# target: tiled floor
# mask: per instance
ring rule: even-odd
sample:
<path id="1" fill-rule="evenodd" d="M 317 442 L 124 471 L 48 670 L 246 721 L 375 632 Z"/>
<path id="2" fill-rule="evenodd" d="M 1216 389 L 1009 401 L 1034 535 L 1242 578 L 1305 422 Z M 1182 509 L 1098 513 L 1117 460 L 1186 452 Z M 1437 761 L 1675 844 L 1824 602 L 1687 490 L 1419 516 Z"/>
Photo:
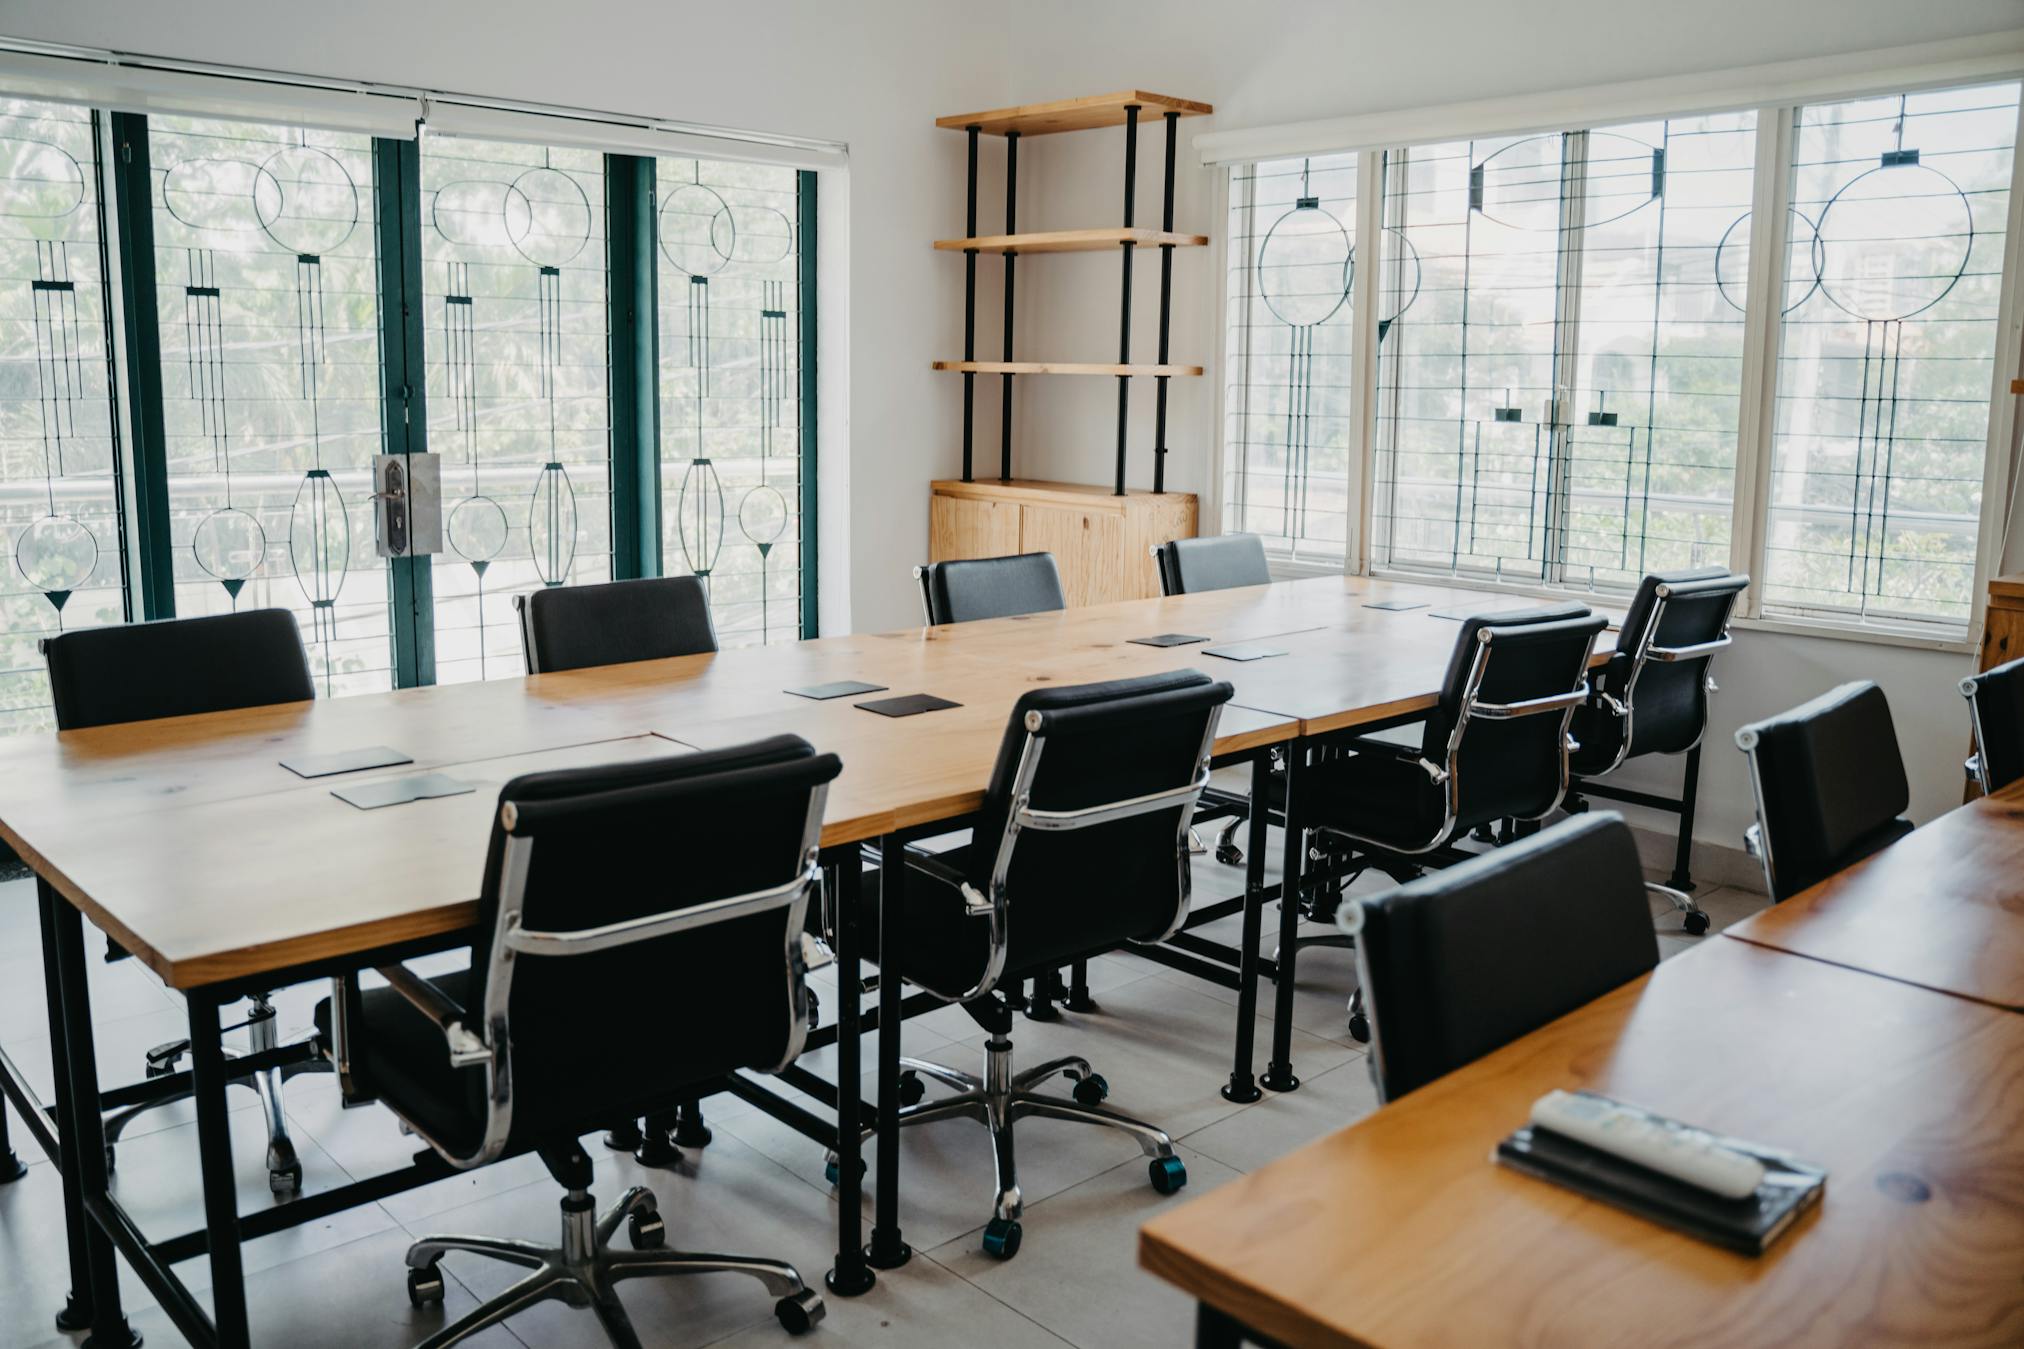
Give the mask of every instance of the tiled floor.
<path id="1" fill-rule="evenodd" d="M 960 1120 L 905 1134 L 902 1224 L 916 1257 L 861 1299 L 828 1298 L 828 1317 L 810 1343 L 838 1346 L 1168 1346 L 1185 1342 L 1192 1312 L 1184 1297 L 1135 1269 L 1135 1228 L 1159 1209 L 1210 1189 L 1376 1108 L 1363 1050 L 1347 1036 L 1343 1005 L 1355 981 L 1350 953 L 1322 948 L 1303 952 L 1295 1002 L 1297 1091 L 1234 1107 L 1217 1092 L 1228 1076 L 1234 994 L 1126 953 L 1103 958 L 1091 970 L 1100 1012 L 1014 1027 L 1018 1062 L 1079 1052 L 1110 1080 L 1113 1106 L 1168 1128 L 1188 1166 L 1189 1188 L 1172 1200 L 1151 1190 L 1137 1146 L 1120 1134 L 1034 1120 L 1019 1128 L 1025 1243 L 1016 1260 L 1000 1263 L 980 1252 L 977 1231 L 990 1215 L 992 1172 L 985 1131 Z M 408 1308 L 402 1254 L 411 1237 L 446 1230 L 555 1240 L 558 1190 L 531 1156 L 455 1178 L 250 1244 L 246 1254 L 254 1342 L 298 1349 L 411 1344 L 512 1277 L 504 1266 L 452 1256 L 446 1309 L 422 1314 Z M 716 1140 L 675 1171 L 650 1171 L 594 1146 L 601 1200 L 639 1182 L 659 1194 L 671 1245 L 789 1258 L 813 1284 L 832 1263 L 835 1212 L 817 1146 L 728 1097 L 708 1106 Z M 0 1188 L 0 1346 L 68 1346 L 49 1320 L 67 1284 L 59 1178 L 15 1123 L 16 1149 L 32 1164 L 25 1180 Z M 762 1288 L 742 1278 L 628 1282 L 622 1296 L 649 1346 L 785 1344 Z M 340 1111 L 333 1079 L 315 1075 L 290 1082 L 286 1105 L 312 1190 L 400 1165 L 416 1148 L 379 1109 Z M 150 1233 L 164 1235 L 201 1222 L 193 1117 L 184 1105 L 144 1115 L 121 1148 L 115 1188 Z M 0 883 L 0 1043 L 49 1096 L 46 1018 L 32 889 Z M 101 1074 L 108 1085 L 133 1078 L 146 1047 L 179 1034 L 181 1003 L 136 964 L 92 961 Z M 592 1317 L 549 1302 L 470 1342 L 479 1345 L 603 1345 Z M 975 1071 L 984 1035 L 959 1008 L 947 1008 L 907 1024 L 906 1052 Z M 235 1119 L 243 1209 L 267 1205 L 257 1117 Z M 129 1271 L 124 1289 L 133 1322 L 158 1349 L 184 1342 Z M 1700 896 L 1717 930 L 1763 905 L 1756 894 L 1720 889 Z M 278 998 L 285 1032 L 301 1033 L 320 989 L 300 988 Z M 1236 893 L 1242 876 L 1200 858 L 1197 897 Z M 1662 903 L 1653 906 L 1664 955 L 1694 945 Z M 202 1298 L 209 1274 L 201 1259 L 178 1270 Z M 834 1050 L 804 1060 L 833 1079 Z M 1259 1069 L 1269 1046 L 1269 1019 L 1257 1022 Z M 1237 918 L 1206 930 L 1234 943 Z M 251 1093 L 233 1092 L 235 1111 L 253 1105 Z M 1265 944 L 1270 951 L 1277 911 L 1268 911 Z"/>

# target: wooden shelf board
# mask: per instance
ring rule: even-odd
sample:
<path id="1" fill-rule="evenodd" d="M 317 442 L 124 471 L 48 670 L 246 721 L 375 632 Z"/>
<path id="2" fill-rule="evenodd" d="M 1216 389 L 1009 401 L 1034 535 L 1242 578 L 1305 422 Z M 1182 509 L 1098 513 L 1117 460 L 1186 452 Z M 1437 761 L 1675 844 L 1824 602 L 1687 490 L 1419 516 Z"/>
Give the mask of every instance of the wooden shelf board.
<path id="1" fill-rule="evenodd" d="M 1088 484 L 1038 480 L 1014 479 L 1008 482 L 985 473 L 969 484 L 957 479 L 933 480 L 930 492 L 940 495 L 973 498 L 1002 498 L 1010 496 L 1080 507 L 1097 506 L 1137 499 L 1165 502 L 1193 501 L 1194 494 L 1182 492 L 1154 493 L 1147 489 L 1129 487 L 1123 497 L 1118 497 L 1110 484 Z"/>
<path id="2" fill-rule="evenodd" d="M 1126 105 L 1138 104 L 1140 125 L 1155 122 L 1170 110 L 1184 117 L 1210 114 L 1214 110 L 1209 104 L 1136 90 L 940 117 L 936 126 L 961 131 L 975 124 L 984 134 L 1001 135 L 1014 131 L 1029 136 L 1124 125 Z"/>
<path id="3" fill-rule="evenodd" d="M 1109 228 L 1021 233 L 961 239 L 935 240 L 934 248 L 945 251 L 975 251 L 988 254 L 1026 254 L 1114 250 L 1128 241 L 1141 248 L 1168 245 L 1186 247 L 1207 245 L 1208 236 L 1141 228 Z"/>
<path id="4" fill-rule="evenodd" d="M 1039 362 L 967 361 L 934 361 L 931 367 L 936 370 L 986 374 L 1132 376 L 1201 376 L 1204 368 L 1196 365 Z"/>

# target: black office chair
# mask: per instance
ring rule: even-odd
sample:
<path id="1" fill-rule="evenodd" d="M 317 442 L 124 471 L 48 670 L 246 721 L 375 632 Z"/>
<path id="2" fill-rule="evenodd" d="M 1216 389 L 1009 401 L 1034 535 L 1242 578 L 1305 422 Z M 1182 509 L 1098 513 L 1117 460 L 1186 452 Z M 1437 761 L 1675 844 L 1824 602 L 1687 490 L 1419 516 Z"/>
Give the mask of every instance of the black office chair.
<path id="1" fill-rule="evenodd" d="M 349 980 L 315 1009 L 320 1039 L 342 1079 L 347 1104 L 379 1099 L 454 1167 L 473 1168 L 533 1149 L 563 1187 L 560 1246 L 477 1236 L 423 1237 L 407 1250 L 409 1296 L 418 1307 L 443 1299 L 445 1254 L 467 1252 L 531 1269 L 529 1275 L 424 1341 L 427 1349 L 453 1344 L 550 1296 L 591 1308 L 615 1345 L 639 1345 L 613 1284 L 626 1279 L 723 1271 L 758 1277 L 779 1300 L 774 1311 L 789 1332 L 805 1331 L 824 1311 L 791 1264 L 749 1257 L 668 1252 L 654 1193 L 634 1186 L 600 1217 L 593 1217 L 592 1164 L 577 1139 L 599 1125 L 664 1109 L 740 1069 L 779 1071 L 795 1060 L 805 1039 L 803 916 L 813 885 L 825 794 L 841 763 L 790 735 L 710 752 L 521 776 L 502 788 L 482 882 L 477 941 L 470 969 L 427 980 L 398 964 L 380 968 L 389 987 L 362 992 Z M 670 840 L 697 840 L 678 867 L 668 866 Z M 619 1225 L 628 1226 L 632 1252 L 611 1248 Z"/>
<path id="2" fill-rule="evenodd" d="M 1762 862 L 1769 896 L 1776 902 L 1802 891 L 1900 839 L 1915 826 L 1903 816 L 1909 805 L 1909 788 L 1887 699 L 1872 681 L 1846 683 L 1790 711 L 1740 728 L 1734 739 L 1749 761 L 1758 819 L 1745 833 L 1746 848 Z"/>
<path id="3" fill-rule="evenodd" d="M 714 652 L 718 649 L 706 588 L 698 577 L 683 576 L 544 588 L 514 596 L 528 673 L 547 673 Z M 644 1119 L 614 1128 L 603 1139 L 608 1148 L 631 1152 L 640 1165 L 671 1168 L 683 1161 L 682 1147 L 706 1147 L 712 1138 L 699 1103 L 691 1100 L 667 1116 Z"/>
<path id="4" fill-rule="evenodd" d="M 1262 539 L 1248 533 L 1171 540 L 1152 547 L 1163 594 L 1167 596 L 1267 584 L 1272 581 Z"/>
<path id="5" fill-rule="evenodd" d="M 925 622 L 930 626 L 1063 610 L 1067 605 L 1053 555 L 1043 552 L 992 558 L 944 561 L 916 567 L 915 576 L 921 587 Z"/>
<path id="6" fill-rule="evenodd" d="M 316 692 L 297 620 L 289 611 L 277 608 L 71 631 L 43 640 L 58 731 L 312 700 Z M 230 1079 L 231 1084 L 255 1090 L 262 1100 L 269 1136 L 267 1162 L 271 1192 L 284 1196 L 299 1190 L 303 1170 L 289 1134 L 281 1097 L 285 1079 L 324 1066 L 311 1060 Z M 252 1054 L 279 1048 L 276 1014 L 267 993 L 253 995 L 246 1023 Z M 114 1112 L 105 1121 L 107 1166 L 116 1165 L 116 1144 L 130 1122 L 144 1112 L 191 1096 L 187 1090 Z M 152 1078 L 175 1072 L 190 1044 L 179 1038 L 148 1050 L 145 1073 Z M 109 942 L 108 961 L 128 954 Z"/>
<path id="7" fill-rule="evenodd" d="M 1966 764 L 1967 772 L 1986 796 L 2024 777 L 2024 659 L 2018 659 L 1962 679 L 1958 687 L 1969 704 L 1975 751 Z"/>
<path id="8" fill-rule="evenodd" d="M 1179 929 L 1187 914 L 1191 887 L 1185 827 L 1204 783 L 1220 709 L 1233 695 L 1231 686 L 1190 670 L 1128 680 L 1027 692 L 1014 706 L 970 844 L 936 855 L 910 851 L 900 910 L 883 914 L 868 898 L 863 922 L 900 924 L 897 968 L 881 969 L 881 978 L 902 978 L 963 1006 L 988 1034 L 981 1077 L 916 1059 L 903 1060 L 901 1125 L 961 1117 L 986 1124 L 994 1138 L 997 1182 L 993 1216 L 982 1235 L 986 1253 L 1009 1259 L 1020 1246 L 1022 1200 L 1012 1149 L 1014 1121 L 1033 1116 L 1121 1129 L 1141 1144 L 1154 1188 L 1169 1194 L 1183 1186 L 1187 1172 L 1164 1131 L 1099 1108 L 1109 1086 L 1082 1057 L 1059 1058 L 1015 1075 L 1012 1066 L 1011 1005 L 995 991 L 1003 984 L 1131 943 L 1157 943 Z M 1058 1074 L 1075 1081 L 1073 1101 L 1038 1093 L 1035 1087 Z M 954 1096 L 924 1103 L 922 1075 L 957 1088 Z"/>
<path id="9" fill-rule="evenodd" d="M 1586 671 L 1594 639 L 1607 621 L 1579 604 L 1471 616 L 1461 626 L 1435 708 L 1424 719 L 1417 745 L 1363 737 L 1351 738 L 1316 755 L 1304 778 L 1309 802 L 1302 815 L 1317 842 L 1334 845 L 1346 860 L 1331 868 L 1346 882 L 1372 865 L 1403 881 L 1418 875 L 1422 862 L 1474 827 L 1508 819 L 1528 824 L 1545 818 L 1560 806 L 1569 781 L 1569 719 L 1587 697 Z M 1336 894 L 1319 882 L 1307 888 L 1305 917 L 1333 919 Z M 1353 1038 L 1365 1042 L 1369 1035 L 1360 986 L 1351 999 L 1348 1025 Z M 1338 935 L 1317 939 L 1327 945 L 1344 941 Z"/>
<path id="10" fill-rule="evenodd" d="M 1169 540 L 1151 548 L 1163 595 L 1169 596 L 1267 584 L 1272 580 L 1262 539 L 1251 533 Z M 1212 788 L 1206 789 L 1194 823 L 1200 825 L 1222 818 L 1228 821 L 1219 834 L 1214 852 L 1217 861 L 1226 865 L 1241 865 L 1244 856 L 1236 841 L 1237 831 L 1244 826 L 1249 814 L 1249 797 Z M 1283 823 L 1284 781 L 1284 754 L 1275 748 L 1272 753 L 1269 806 L 1274 823 Z"/>
<path id="11" fill-rule="evenodd" d="M 1618 814 L 1595 811 L 1359 903 L 1343 905 L 1337 920 L 1357 946 L 1360 981 L 1373 1024 L 1370 1066 L 1382 1100 L 1391 1102 L 1653 969 L 1659 960 L 1635 838 Z"/>
<path id="12" fill-rule="evenodd" d="M 716 651 L 718 646 L 704 585 L 696 576 L 679 576 L 546 588 L 515 596 L 529 674 L 644 661 Z"/>
<path id="13" fill-rule="evenodd" d="M 1719 566 L 1646 575 L 1627 610 L 1611 661 L 1592 676 L 1588 701 L 1576 710 L 1570 728 L 1574 741 L 1568 810 L 1585 810 L 1587 797 L 1625 801 L 1679 816 L 1674 868 L 1667 885 L 1685 895 L 1693 889 L 1690 867 L 1693 822 L 1697 800 L 1701 741 L 1707 723 L 1709 695 L 1716 689 L 1711 670 L 1714 654 L 1730 644 L 1728 628 L 1735 603 L 1749 579 Z M 1632 758 L 1652 754 L 1686 754 L 1681 794 L 1677 799 L 1598 783 Z M 1707 930 L 1708 916 L 1690 904 L 1685 915 L 1685 930 L 1697 936 Z"/>

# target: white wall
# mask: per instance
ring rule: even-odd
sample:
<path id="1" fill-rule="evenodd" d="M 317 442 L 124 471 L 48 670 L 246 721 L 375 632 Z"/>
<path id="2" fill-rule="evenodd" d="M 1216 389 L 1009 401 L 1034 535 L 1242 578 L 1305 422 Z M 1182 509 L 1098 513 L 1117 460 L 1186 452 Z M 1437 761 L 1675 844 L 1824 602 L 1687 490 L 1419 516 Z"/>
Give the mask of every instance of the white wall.
<path id="1" fill-rule="evenodd" d="M 826 465 L 824 536 L 849 535 L 841 557 L 825 546 L 825 616 L 863 631 L 907 625 L 915 614 L 907 568 L 926 553 L 925 482 L 958 466 L 960 383 L 927 363 L 961 353 L 962 261 L 927 244 L 963 231 L 963 140 L 932 125 L 937 114 L 1135 86 L 1215 103 L 1216 116 L 1183 122 L 1178 226 L 1215 235 L 1212 177 L 1192 164 L 1184 141 L 1201 132 L 1741 65 L 2000 30 L 2018 23 L 2018 0 L 1956 0 L 1918 7 L 1898 1 L 1455 0 L 1163 0 L 1157 5 L 1030 0 L 1016 9 L 910 0 L 743 0 L 735 5 L 623 0 L 377 0 L 278 5 L 269 0 L 198 0 L 171 6 L 107 0 L 0 4 L 0 30 L 12 36 L 612 110 L 849 142 L 848 229 L 825 225 L 825 316 L 834 320 L 840 251 L 847 255 L 848 320 L 824 337 L 824 422 L 848 415 L 848 477 Z M 1750 633 L 1723 662 L 1699 837 L 1731 844 L 1750 814 L 1746 780 L 1728 738 L 1736 723 L 1793 704 L 1843 678 L 1876 677 L 1890 693 L 1914 780 L 1914 815 L 1925 820 L 1958 798 L 1963 712 L 1951 686 L 1968 657 Z M 1107 360 L 1115 353 L 1117 262 L 1097 254 L 1028 260 L 1020 265 L 1019 352 Z M 1114 381 L 1030 380 L 1017 392 L 1021 473 L 1107 481 L 1114 441 Z M 1185 250 L 1177 263 L 1174 359 L 1210 366 L 1206 379 L 1174 382 L 1168 480 L 1180 491 L 1206 487 L 1216 366 L 1213 250 Z M 1109 223 L 1120 208 L 1116 135 L 1038 138 L 1024 146 L 1020 223 L 1037 228 Z M 1155 333 L 1157 257 L 1138 266 L 1134 352 L 1149 360 Z M 1139 223 L 1158 223 L 1161 133 L 1142 136 Z M 999 264 L 981 266 L 979 355 L 996 356 Z M 1135 388 L 1132 479 L 1149 479 L 1152 388 Z M 1002 142 L 986 143 L 981 230 L 1002 219 Z M 996 380 L 978 380 L 979 464 L 996 464 Z"/>

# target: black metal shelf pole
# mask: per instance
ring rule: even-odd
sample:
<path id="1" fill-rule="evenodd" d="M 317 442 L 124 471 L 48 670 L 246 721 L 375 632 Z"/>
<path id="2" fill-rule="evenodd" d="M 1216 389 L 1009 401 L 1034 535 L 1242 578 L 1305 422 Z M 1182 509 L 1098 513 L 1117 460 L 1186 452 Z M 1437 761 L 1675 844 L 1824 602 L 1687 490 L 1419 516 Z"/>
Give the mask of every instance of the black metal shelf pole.
<path id="1" fill-rule="evenodd" d="M 1007 371 L 1001 378 L 1001 481 L 1010 482 L 1012 478 L 1013 375 Z M 1003 312 L 1002 360 L 1009 363 L 1013 360 L 1015 250 L 1008 248 L 1005 253 Z M 1016 233 L 1017 153 L 1020 132 L 1013 130 L 1007 132 L 1007 173 L 1005 231 L 1008 236 Z"/>
<path id="2" fill-rule="evenodd" d="M 1174 231 L 1176 154 L 1178 113 L 1170 111 L 1164 115 L 1166 130 L 1162 230 L 1169 235 Z M 1158 351 L 1158 363 L 1164 367 L 1169 361 L 1169 342 L 1172 269 L 1174 246 L 1170 241 L 1160 244 L 1161 264 Z M 1156 377 L 1156 418 L 1153 493 L 1164 493 L 1164 464 L 1167 451 L 1166 432 L 1169 376 L 1163 373 Z"/>
<path id="3" fill-rule="evenodd" d="M 976 239 L 980 126 L 973 124 L 966 128 L 968 148 L 966 238 Z M 977 249 L 965 248 L 966 268 L 966 294 L 964 362 L 975 361 Z M 963 413 L 962 482 L 973 482 L 973 442 L 974 372 L 966 369 L 963 374 Z"/>
<path id="4" fill-rule="evenodd" d="M 1134 224 L 1137 131 L 1140 105 L 1132 104 L 1124 107 L 1126 140 L 1125 144 L 1123 224 L 1128 231 Z M 1131 358 L 1130 336 L 1134 241 L 1127 239 L 1122 242 L 1122 279 L 1121 298 L 1120 365 L 1129 365 Z M 1120 373 L 1118 389 L 1118 420 L 1114 495 L 1125 496 L 1130 378 L 1129 373 Z"/>

